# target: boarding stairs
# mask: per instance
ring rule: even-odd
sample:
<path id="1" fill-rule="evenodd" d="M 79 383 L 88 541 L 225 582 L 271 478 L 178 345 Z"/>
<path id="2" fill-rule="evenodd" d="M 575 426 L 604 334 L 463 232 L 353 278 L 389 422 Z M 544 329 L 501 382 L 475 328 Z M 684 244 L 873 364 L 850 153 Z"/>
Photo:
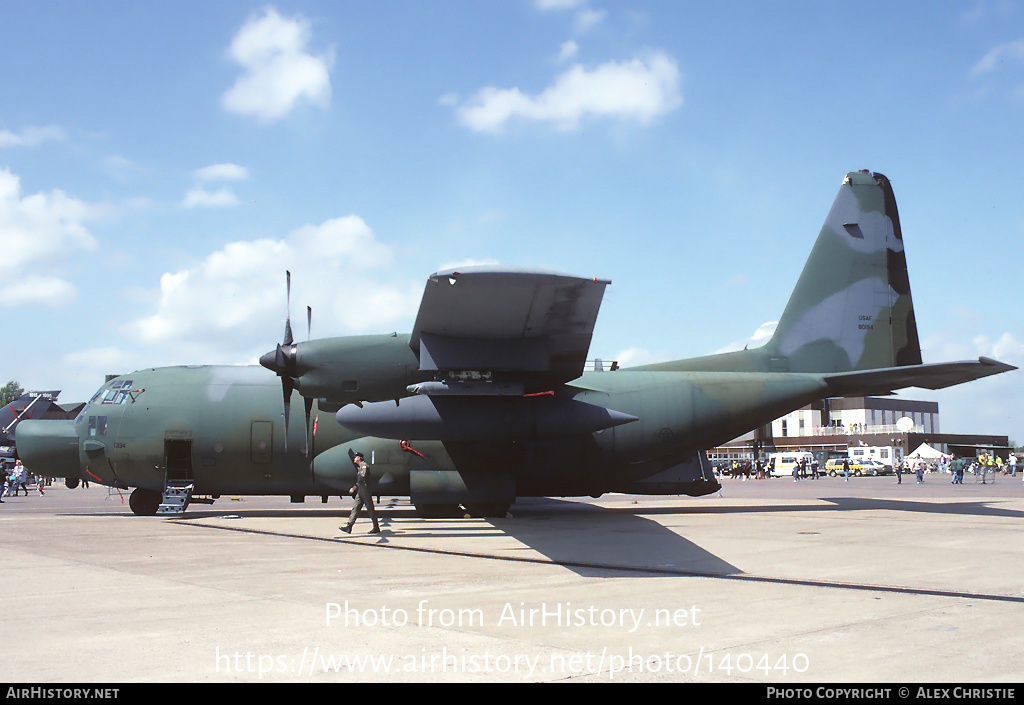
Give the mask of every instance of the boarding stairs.
<path id="1" fill-rule="evenodd" d="M 157 510 L 157 515 L 179 515 L 183 514 L 191 499 L 192 492 L 194 488 L 194 483 L 189 480 L 183 480 L 181 481 L 168 481 L 164 491 L 161 502 Z"/>

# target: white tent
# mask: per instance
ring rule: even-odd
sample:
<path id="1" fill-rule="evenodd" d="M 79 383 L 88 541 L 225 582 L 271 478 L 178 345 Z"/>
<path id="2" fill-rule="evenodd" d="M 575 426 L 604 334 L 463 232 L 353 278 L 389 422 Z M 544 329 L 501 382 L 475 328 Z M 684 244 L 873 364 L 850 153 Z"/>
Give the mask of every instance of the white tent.
<path id="1" fill-rule="evenodd" d="M 931 459 L 939 459 L 943 457 L 942 453 L 923 442 L 917 449 L 910 453 L 908 457 Z"/>

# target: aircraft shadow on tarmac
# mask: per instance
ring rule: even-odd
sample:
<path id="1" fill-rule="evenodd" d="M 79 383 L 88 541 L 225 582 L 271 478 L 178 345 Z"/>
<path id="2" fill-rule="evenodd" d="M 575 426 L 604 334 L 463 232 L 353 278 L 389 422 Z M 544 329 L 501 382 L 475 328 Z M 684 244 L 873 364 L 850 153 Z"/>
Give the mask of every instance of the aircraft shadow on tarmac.
<path id="1" fill-rule="evenodd" d="M 821 498 L 825 501 L 833 503 L 838 511 L 885 510 L 891 511 L 957 515 L 984 516 L 1003 518 L 1024 519 L 1024 511 L 1003 508 L 984 501 L 931 502 L 908 500 L 892 500 L 872 498 L 840 497 L 836 498 Z"/>
<path id="2" fill-rule="evenodd" d="M 619 577 L 644 572 L 654 576 L 702 575 L 715 576 L 741 575 L 745 572 L 648 516 L 719 514 L 770 514 L 781 513 L 887 511 L 1023 519 L 1024 511 L 1000 508 L 987 501 L 937 502 L 854 497 L 821 497 L 821 504 L 647 507 L 641 506 L 605 507 L 585 502 L 548 498 L 519 499 L 512 508 L 513 518 L 468 521 L 419 519 L 412 507 L 387 499 L 378 505 L 382 534 L 364 538 L 378 545 L 412 549 L 409 545 L 398 545 L 391 539 L 446 539 L 445 548 L 427 549 L 451 554 L 480 555 L 511 560 L 553 562 L 586 577 Z M 240 518 L 327 518 L 338 522 L 348 515 L 348 507 L 336 505 L 332 508 L 246 508 L 243 502 L 217 510 L 190 508 L 183 519 Z M 460 546 L 459 539 L 509 536 L 522 545 L 479 549 Z M 351 538 L 359 539 L 370 524 L 364 515 Z M 130 521 L 147 521 L 142 518 L 124 515 Z"/>
<path id="3" fill-rule="evenodd" d="M 548 498 L 518 500 L 512 511 L 514 518 L 489 520 L 494 527 L 523 544 L 522 551 L 535 551 L 550 560 L 587 577 L 622 577 L 628 569 L 633 576 L 638 571 L 648 571 L 653 575 L 736 575 L 743 571 L 658 522 L 641 515 L 645 512 L 626 509 L 611 509 L 586 503 Z"/>
<path id="4" fill-rule="evenodd" d="M 417 517 L 412 506 L 386 498 L 377 507 L 382 533 L 374 536 L 365 535 L 370 525 L 365 514 L 360 517 L 351 536 L 338 533 L 332 539 L 419 550 L 435 550 L 448 554 L 477 555 L 509 560 L 554 563 L 589 577 L 620 577 L 645 572 L 654 575 L 736 575 L 743 571 L 654 520 L 643 516 L 641 511 L 619 511 L 577 501 L 543 498 L 519 499 L 511 510 L 514 517 L 488 520 L 424 519 Z M 208 527 L 210 519 L 225 519 L 221 528 L 247 531 L 244 522 L 234 523 L 234 519 L 265 518 L 323 518 L 341 524 L 348 514 L 350 507 L 336 504 L 331 508 L 247 508 L 245 501 L 218 507 L 190 507 L 182 517 L 167 517 L 185 523 L 198 520 Z M 161 520 L 107 512 L 75 512 L 74 516 L 122 516 L 132 522 Z M 420 538 L 429 540 L 444 539 L 444 547 L 418 548 L 415 542 Z M 495 538 L 495 544 L 461 545 L 458 540 L 489 538 Z M 290 527 L 282 525 L 280 535 L 290 535 Z M 520 545 L 510 546 L 505 537 L 511 537 Z"/>
<path id="5" fill-rule="evenodd" d="M 654 574 L 741 575 L 744 571 L 657 522 L 644 516 L 742 513 L 747 514 L 771 514 L 779 512 L 836 512 L 885 511 L 1023 519 L 1024 511 L 1001 508 L 988 501 L 938 502 L 851 497 L 820 498 L 824 504 L 681 507 L 602 507 L 586 503 L 554 499 L 519 500 L 512 510 L 515 518 L 490 520 L 494 526 L 523 544 L 523 550 L 533 550 L 588 577 L 616 577 L 624 569 L 651 569 Z"/>
<path id="6" fill-rule="evenodd" d="M 732 575 L 744 572 L 652 519 L 627 512 L 611 512 L 603 507 L 567 500 L 538 498 L 519 501 L 512 507 L 512 519 L 468 520 L 463 524 L 461 519 L 422 519 L 416 516 L 413 507 L 386 500 L 377 506 L 382 533 L 373 537 L 363 536 L 370 525 L 364 514 L 357 523 L 351 536 L 335 536 L 340 540 L 369 541 L 376 545 L 413 548 L 407 541 L 445 539 L 444 548 L 430 549 L 452 554 L 479 555 L 510 560 L 556 563 L 587 577 L 618 577 L 644 571 L 654 575 Z M 329 517 L 340 523 L 348 515 L 348 508 L 307 510 L 268 509 L 245 511 L 239 506 L 239 515 L 247 517 Z M 232 516 L 231 512 L 190 511 L 185 516 L 194 519 Z M 495 545 L 463 546 L 459 539 L 496 538 Z M 521 545 L 509 548 L 505 536 L 514 539 Z"/>
<path id="7" fill-rule="evenodd" d="M 782 505 L 778 504 L 765 505 L 680 507 L 626 508 L 610 509 L 609 511 L 654 515 L 677 514 L 765 514 L 795 512 L 875 511 L 879 510 L 918 513 L 998 517 L 1002 518 L 1024 519 L 1024 511 L 993 506 L 999 501 L 959 501 L 953 502 L 910 500 L 895 500 L 876 498 L 850 497 L 821 497 L 819 501 L 828 502 L 833 506 L 805 504 Z"/>

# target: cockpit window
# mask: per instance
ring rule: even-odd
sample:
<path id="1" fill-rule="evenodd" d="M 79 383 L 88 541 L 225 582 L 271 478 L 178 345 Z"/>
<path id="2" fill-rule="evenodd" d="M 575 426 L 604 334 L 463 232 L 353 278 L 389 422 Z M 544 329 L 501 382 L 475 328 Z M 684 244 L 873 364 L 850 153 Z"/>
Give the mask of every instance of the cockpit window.
<path id="1" fill-rule="evenodd" d="M 113 382 L 109 385 L 102 388 L 91 398 L 90 403 L 111 404 L 124 404 L 129 398 L 129 392 L 133 387 L 133 380 L 119 380 Z"/>

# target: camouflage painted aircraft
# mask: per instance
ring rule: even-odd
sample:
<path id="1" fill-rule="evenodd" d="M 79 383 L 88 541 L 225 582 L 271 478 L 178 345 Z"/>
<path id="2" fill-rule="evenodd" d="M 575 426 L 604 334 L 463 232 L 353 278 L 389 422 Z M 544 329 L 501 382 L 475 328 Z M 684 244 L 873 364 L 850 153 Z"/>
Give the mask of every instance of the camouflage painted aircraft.
<path id="1" fill-rule="evenodd" d="M 107 381 L 73 422 L 22 422 L 17 431 L 18 452 L 30 471 L 52 476 L 79 477 L 132 491 L 130 505 L 138 515 L 182 510 L 185 504 L 228 494 L 289 495 L 295 500 L 341 494 L 355 482 L 351 454 L 361 452 L 371 462 L 373 494 L 409 496 L 422 515 L 446 514 L 462 506 L 475 515 L 503 515 L 518 496 L 599 496 L 607 491 L 704 494 L 719 489 L 716 481 L 676 470 L 703 449 L 717 446 L 820 398 L 883 394 L 910 386 L 937 389 L 1016 369 L 990 359 L 923 365 L 895 199 L 885 176 L 864 171 L 848 173 L 771 340 L 764 347 L 626 369 L 584 371 L 597 313 L 608 281 L 534 270 L 478 268 L 439 272 L 429 277 L 412 334 L 348 337 L 293 342 L 289 315 L 284 342 L 261 358 L 262 367 L 182 367 L 142 370 Z M 291 402 L 303 398 L 306 426 L 289 422 Z"/>

